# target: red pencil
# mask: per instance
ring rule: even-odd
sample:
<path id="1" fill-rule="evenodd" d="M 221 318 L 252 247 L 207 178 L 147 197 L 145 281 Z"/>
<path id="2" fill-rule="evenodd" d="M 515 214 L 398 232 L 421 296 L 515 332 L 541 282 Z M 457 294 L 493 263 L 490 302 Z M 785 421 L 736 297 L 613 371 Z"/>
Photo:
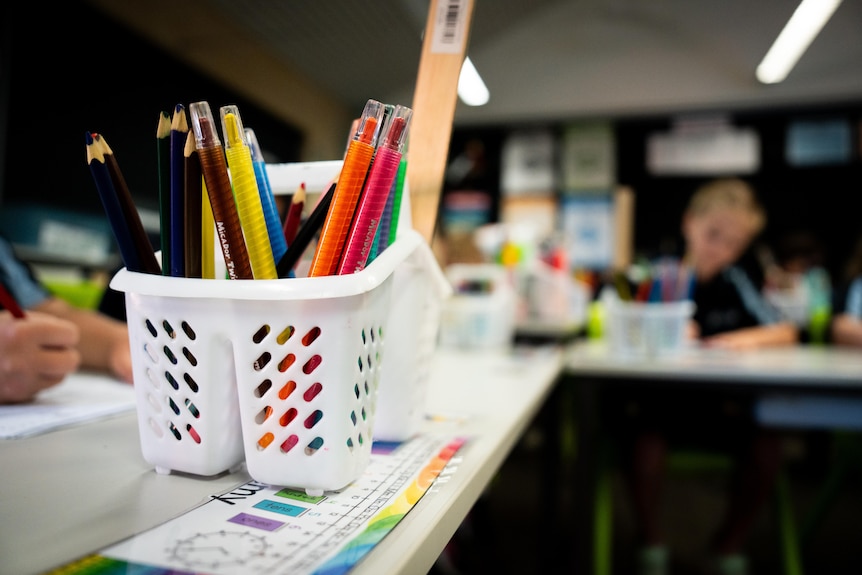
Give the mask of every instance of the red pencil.
<path id="1" fill-rule="evenodd" d="M 18 303 L 11 294 L 1 283 L 0 286 L 0 301 L 5 309 L 6 309 L 16 318 L 20 319 L 25 317 L 25 313 Z"/>
<path id="2" fill-rule="evenodd" d="M 306 193 L 306 187 L 303 181 L 293 195 L 285 220 L 283 231 L 284 238 L 288 246 L 292 244 L 296 236 L 301 220 Z"/>

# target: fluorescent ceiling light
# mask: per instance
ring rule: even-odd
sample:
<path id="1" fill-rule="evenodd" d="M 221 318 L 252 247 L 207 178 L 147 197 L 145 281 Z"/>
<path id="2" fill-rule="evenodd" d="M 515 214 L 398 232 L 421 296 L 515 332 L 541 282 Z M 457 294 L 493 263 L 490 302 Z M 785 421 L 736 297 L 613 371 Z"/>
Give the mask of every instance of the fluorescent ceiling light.
<path id="1" fill-rule="evenodd" d="M 466 57 L 464 61 L 460 72 L 457 90 L 458 95 L 463 102 L 470 106 L 482 106 L 488 102 L 490 96 L 489 91 L 473 64 L 469 57 Z"/>
<path id="2" fill-rule="evenodd" d="M 764 84 L 777 83 L 783 81 L 801 56 L 840 4 L 842 0 L 802 0 L 756 70 L 757 79 Z"/>

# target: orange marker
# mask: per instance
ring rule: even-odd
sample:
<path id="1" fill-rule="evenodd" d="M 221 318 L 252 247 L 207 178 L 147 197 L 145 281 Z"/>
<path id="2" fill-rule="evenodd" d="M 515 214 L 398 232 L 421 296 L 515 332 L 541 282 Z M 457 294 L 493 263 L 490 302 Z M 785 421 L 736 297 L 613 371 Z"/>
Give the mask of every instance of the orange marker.
<path id="1" fill-rule="evenodd" d="M 382 120 L 385 107 L 382 103 L 375 100 L 368 100 L 364 109 L 357 129 L 349 145 L 332 199 L 308 273 L 309 277 L 335 275 L 353 217 L 375 149 L 375 142 Z"/>

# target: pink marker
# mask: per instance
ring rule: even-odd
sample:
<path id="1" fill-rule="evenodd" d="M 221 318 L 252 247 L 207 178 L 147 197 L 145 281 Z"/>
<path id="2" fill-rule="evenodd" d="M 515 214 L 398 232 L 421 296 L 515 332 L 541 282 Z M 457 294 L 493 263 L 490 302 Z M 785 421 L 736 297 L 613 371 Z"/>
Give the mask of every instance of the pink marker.
<path id="1" fill-rule="evenodd" d="M 399 166 L 412 112 L 411 108 L 396 105 L 384 128 L 380 139 L 381 143 L 377 148 L 369 174 L 362 192 L 337 270 L 338 275 L 355 273 L 364 269 L 373 244 L 375 235 L 386 205 L 387 198 Z"/>

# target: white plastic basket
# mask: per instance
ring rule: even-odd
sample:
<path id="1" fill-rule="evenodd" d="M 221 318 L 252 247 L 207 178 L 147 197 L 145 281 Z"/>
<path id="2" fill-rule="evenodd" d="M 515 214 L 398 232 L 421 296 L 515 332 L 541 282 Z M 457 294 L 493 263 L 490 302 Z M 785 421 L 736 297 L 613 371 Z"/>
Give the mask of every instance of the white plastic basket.
<path id="1" fill-rule="evenodd" d="M 686 325 L 694 311 L 694 303 L 689 300 L 666 302 L 645 303 L 620 301 L 616 298 L 607 300 L 607 327 L 610 349 L 618 355 L 625 357 L 651 357 L 675 355 L 683 351 L 689 343 L 686 332 Z"/>
<path id="2" fill-rule="evenodd" d="M 160 472 L 180 471 L 209 476 L 234 467 L 245 459 L 250 476 L 263 483 L 298 488 L 313 494 L 342 488 L 362 474 L 370 458 L 378 386 L 394 273 L 424 240 L 413 230 L 404 234 L 363 270 L 351 275 L 270 280 L 223 280 L 174 278 L 120 270 L 111 281 L 111 287 L 125 293 L 143 457 Z"/>
<path id="3" fill-rule="evenodd" d="M 385 364 L 380 377 L 377 407 L 373 436 L 375 440 L 400 441 L 408 439 L 417 433 L 425 416 L 425 407 L 433 353 L 436 348 L 442 304 L 451 294 L 452 288 L 439 266 L 431 249 L 423 241 L 409 258 L 395 270 L 386 335 L 387 349 Z"/>

